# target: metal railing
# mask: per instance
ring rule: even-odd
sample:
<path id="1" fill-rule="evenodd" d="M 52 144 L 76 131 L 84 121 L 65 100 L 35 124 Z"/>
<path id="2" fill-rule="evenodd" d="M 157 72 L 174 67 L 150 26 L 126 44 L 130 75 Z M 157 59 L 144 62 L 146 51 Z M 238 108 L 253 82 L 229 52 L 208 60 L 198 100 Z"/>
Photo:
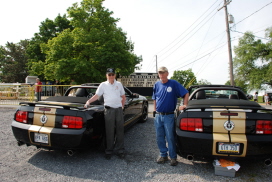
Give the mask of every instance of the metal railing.
<path id="1" fill-rule="evenodd" d="M 37 98 L 35 94 L 35 85 L 22 84 L 18 83 L 14 84 L 5 84 L 1 83 L 0 86 L 0 105 L 19 105 L 20 102 L 33 102 L 37 101 Z M 72 85 L 40 85 L 42 88 L 41 96 L 41 100 L 43 100 L 49 97 L 54 96 L 60 96 L 64 95 L 65 91 Z"/>

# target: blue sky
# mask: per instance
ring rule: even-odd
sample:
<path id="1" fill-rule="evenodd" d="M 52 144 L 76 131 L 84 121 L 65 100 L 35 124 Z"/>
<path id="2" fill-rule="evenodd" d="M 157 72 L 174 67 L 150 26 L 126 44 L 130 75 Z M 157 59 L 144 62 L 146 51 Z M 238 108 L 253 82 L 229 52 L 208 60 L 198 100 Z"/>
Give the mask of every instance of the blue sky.
<path id="1" fill-rule="evenodd" d="M 120 0 L 106 0 L 103 6 L 114 12 L 113 16 L 121 19 L 116 26 L 121 27 L 135 46 L 134 53 L 143 56 L 142 69 L 137 72 L 156 72 L 156 55 L 157 57 L 157 66 L 167 66 L 171 76 L 175 70 L 183 70 L 192 69 L 196 76 L 197 80 L 204 79 L 214 84 L 224 84 L 229 78 L 229 64 L 226 30 L 225 13 L 225 9 L 217 10 L 223 6 L 223 0 Z M 35 33 L 39 31 L 39 24 L 47 18 L 53 19 L 60 13 L 62 16 L 72 4 L 81 1 L 77 0 L 10 0 L 1 2 L 0 13 L 0 20 L 1 24 L 0 35 L 0 45 L 4 46 L 8 42 L 16 43 L 24 39 L 30 39 Z M 234 16 L 234 24 L 230 24 L 231 29 L 232 49 L 238 45 L 238 39 L 243 36 L 243 32 L 250 31 L 260 38 L 265 42 L 264 35 L 264 30 L 272 25 L 272 0 L 233 0 L 228 6 L 228 12 Z"/>

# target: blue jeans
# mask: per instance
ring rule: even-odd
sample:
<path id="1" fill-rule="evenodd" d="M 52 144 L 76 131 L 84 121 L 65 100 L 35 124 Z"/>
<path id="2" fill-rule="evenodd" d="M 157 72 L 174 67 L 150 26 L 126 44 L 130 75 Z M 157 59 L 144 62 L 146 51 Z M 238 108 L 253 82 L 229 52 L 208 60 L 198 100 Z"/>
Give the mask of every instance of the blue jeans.
<path id="1" fill-rule="evenodd" d="M 167 157 L 168 155 L 167 151 L 168 152 L 169 150 L 169 155 L 171 159 L 176 159 L 177 157 L 176 149 L 175 136 L 175 127 L 174 114 L 167 115 L 163 115 L 157 114 L 156 113 L 154 123 L 156 131 L 156 134 L 157 144 L 159 148 L 161 157 Z M 168 144 L 168 149 L 166 145 L 166 144 L 166 140 Z"/>

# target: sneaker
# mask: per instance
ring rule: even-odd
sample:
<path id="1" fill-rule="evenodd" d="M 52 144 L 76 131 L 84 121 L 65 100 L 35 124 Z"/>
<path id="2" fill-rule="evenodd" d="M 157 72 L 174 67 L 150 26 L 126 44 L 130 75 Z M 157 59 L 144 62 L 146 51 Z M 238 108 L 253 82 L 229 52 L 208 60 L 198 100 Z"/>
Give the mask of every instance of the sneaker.
<path id="1" fill-rule="evenodd" d="M 158 164 L 162 164 L 169 160 L 168 157 L 160 157 L 157 161 Z"/>
<path id="2" fill-rule="evenodd" d="M 176 159 L 171 159 L 170 164 L 170 166 L 174 166 L 178 165 L 178 163 Z"/>
<path id="3" fill-rule="evenodd" d="M 112 159 L 111 158 L 111 154 L 105 154 L 105 158 L 108 160 Z"/>
<path id="4" fill-rule="evenodd" d="M 124 153 L 120 153 L 116 155 L 121 159 L 124 159 L 125 158 L 125 154 Z"/>

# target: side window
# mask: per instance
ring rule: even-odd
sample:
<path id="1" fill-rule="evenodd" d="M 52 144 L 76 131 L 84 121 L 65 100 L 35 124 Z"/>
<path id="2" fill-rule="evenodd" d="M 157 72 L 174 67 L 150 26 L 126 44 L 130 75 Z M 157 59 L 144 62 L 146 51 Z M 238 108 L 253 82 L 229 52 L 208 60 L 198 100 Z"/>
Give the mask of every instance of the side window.
<path id="1" fill-rule="evenodd" d="M 126 91 L 125 92 L 125 96 L 128 97 L 131 95 Z"/>
<path id="2" fill-rule="evenodd" d="M 68 96 L 73 97 L 77 96 L 75 95 L 76 91 L 76 88 L 74 88 L 70 90 Z"/>
<path id="3" fill-rule="evenodd" d="M 86 89 L 88 93 L 92 93 L 94 95 L 95 94 L 97 89 L 95 88 L 86 88 Z"/>

